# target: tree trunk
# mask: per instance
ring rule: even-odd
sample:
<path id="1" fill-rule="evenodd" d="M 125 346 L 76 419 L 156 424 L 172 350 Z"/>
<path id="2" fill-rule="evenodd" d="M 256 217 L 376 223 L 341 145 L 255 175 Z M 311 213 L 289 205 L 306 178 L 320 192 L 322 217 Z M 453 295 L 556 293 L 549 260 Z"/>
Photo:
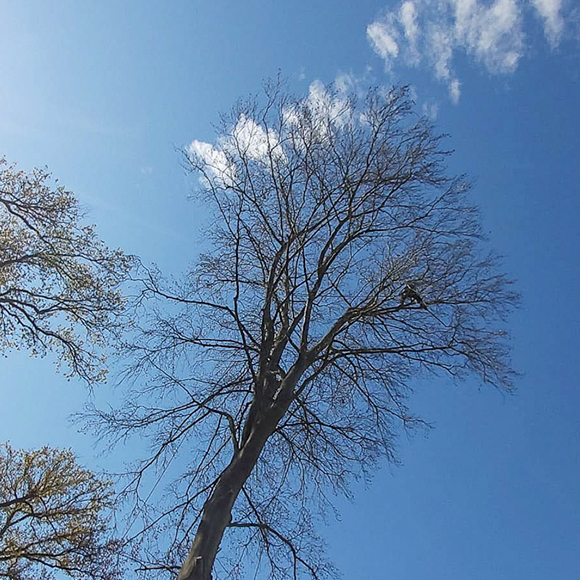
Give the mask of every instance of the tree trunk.
<path id="1" fill-rule="evenodd" d="M 280 386 L 281 390 L 275 402 L 266 409 L 262 407 L 256 418 L 248 418 L 244 431 L 248 428 L 249 435 L 220 476 L 212 493 L 204 505 L 200 524 L 187 557 L 179 572 L 177 580 L 211 580 L 214 561 L 226 527 L 230 524 L 232 508 L 244 484 L 254 468 L 267 440 L 289 408 L 295 387 L 310 361 L 307 356 L 300 356 L 298 360 L 291 368 Z"/>
<path id="2" fill-rule="evenodd" d="M 255 422 L 245 443 L 221 474 L 211 495 L 204 505 L 201 520 L 194 541 L 187 557 L 178 575 L 177 580 L 211 580 L 211 573 L 216 555 L 225 530 L 231 520 L 231 511 L 243 485 L 250 475 L 267 440 L 280 418 L 271 415 Z"/>

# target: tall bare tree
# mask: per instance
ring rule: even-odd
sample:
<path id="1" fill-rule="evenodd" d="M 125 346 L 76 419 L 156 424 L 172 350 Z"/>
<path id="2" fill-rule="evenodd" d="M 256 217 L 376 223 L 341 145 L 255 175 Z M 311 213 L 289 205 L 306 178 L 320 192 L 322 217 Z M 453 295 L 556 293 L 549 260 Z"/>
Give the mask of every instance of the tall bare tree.
<path id="1" fill-rule="evenodd" d="M 58 351 L 59 361 L 67 364 L 71 375 L 78 375 L 90 383 L 103 378 L 105 371 L 102 354 L 105 333 L 114 329 L 124 302 L 118 288 L 129 272 L 131 259 L 118 250 L 110 251 L 97 236 L 93 227 L 82 224 L 83 215 L 73 194 L 52 180 L 48 172 L 41 169 L 25 172 L 7 164 L 5 159 L 0 159 L 0 351 L 16 348 L 27 348 L 33 354 L 43 354 L 52 349 Z"/>
<path id="2" fill-rule="evenodd" d="M 15 580 L 50 579 L 60 577 L 55 573 L 63 573 L 72 578 L 96 580 L 114 580 L 121 577 L 117 556 L 120 544 L 112 538 L 108 512 L 113 502 L 111 483 L 80 467 L 74 454 L 69 450 L 60 450 L 48 447 L 30 451 L 17 450 L 6 444 L 0 444 L 0 578 Z"/>
<path id="3" fill-rule="evenodd" d="M 166 282 L 155 272 L 146 276 L 143 294 L 150 320 L 129 350 L 135 359 L 125 378 L 134 380 L 125 406 L 114 412 L 94 412 L 93 418 L 104 432 L 123 437 L 137 433 L 151 436 L 151 455 L 135 468 L 130 488 L 138 492 L 149 467 L 177 476 L 165 492 L 166 506 L 147 514 L 146 528 L 171 542 L 166 556 L 145 545 L 141 570 L 165 570 L 183 580 L 206 580 L 237 569 L 238 559 L 252 554 L 259 565 L 266 565 L 272 578 L 298 577 L 302 572 L 319 579 L 334 571 L 325 559 L 313 523 L 317 508 L 325 508 L 328 490 L 348 493 L 350 479 L 367 475 L 381 458 L 394 459 L 393 438 L 398 426 L 411 427 L 419 422 L 404 404 L 414 377 L 433 374 L 458 378 L 475 373 L 485 382 L 509 390 L 513 384 L 503 320 L 517 298 L 482 239 L 477 212 L 468 199 L 470 185 L 464 178 L 447 176 L 442 141 L 428 121 L 415 115 L 406 89 L 370 90 L 363 99 L 314 83 L 307 98 L 292 98 L 277 83 L 267 86 L 263 99 L 242 101 L 222 121 L 215 146 L 195 140 L 186 152 L 186 165 L 200 180 L 199 197 L 213 213 L 207 236 L 210 247 L 181 282 Z M 227 536 L 242 552 L 219 548 Z"/>

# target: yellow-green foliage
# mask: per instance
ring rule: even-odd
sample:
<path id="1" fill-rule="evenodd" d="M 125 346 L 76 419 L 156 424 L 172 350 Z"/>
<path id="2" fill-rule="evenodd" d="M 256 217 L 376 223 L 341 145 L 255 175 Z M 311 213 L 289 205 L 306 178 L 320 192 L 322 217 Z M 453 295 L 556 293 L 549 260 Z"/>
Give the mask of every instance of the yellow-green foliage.
<path id="1" fill-rule="evenodd" d="M 56 350 L 60 361 L 66 363 L 71 375 L 76 374 L 91 382 L 102 379 L 104 375 L 102 349 L 106 332 L 115 328 L 124 303 L 119 287 L 128 274 L 132 259 L 119 250 L 109 250 L 97 236 L 93 227 L 82 224 L 83 215 L 73 194 L 52 180 L 49 172 L 39 169 L 24 173 L 0 157 L 0 352 L 12 348 L 26 348 L 33 354 L 43 355 L 49 350 Z"/>
<path id="2" fill-rule="evenodd" d="M 47 447 L 32 451 L 14 449 L 8 444 L 0 444 L 0 576 L 14 580 L 30 580 L 40 578 L 53 578 L 53 570 L 60 570 L 74 578 L 114 579 L 118 573 L 115 557 L 119 544 L 110 538 L 108 514 L 112 506 L 113 494 L 111 483 L 80 467 L 73 452 Z"/>

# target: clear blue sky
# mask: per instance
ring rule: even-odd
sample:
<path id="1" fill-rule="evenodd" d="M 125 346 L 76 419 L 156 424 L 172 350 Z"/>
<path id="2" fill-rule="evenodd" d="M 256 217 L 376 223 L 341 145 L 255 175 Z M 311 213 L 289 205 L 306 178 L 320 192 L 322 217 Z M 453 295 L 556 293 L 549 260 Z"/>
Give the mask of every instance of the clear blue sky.
<path id="1" fill-rule="evenodd" d="M 580 578 L 580 271 L 578 253 L 580 246 L 580 12 L 571 0 L 498 0 L 495 4 L 474 0 L 418 1 L 402 3 L 373 0 L 245 1 L 61 0 L 0 1 L 0 153 L 25 169 L 47 165 L 65 186 L 75 191 L 105 240 L 177 274 L 195 258 L 200 215 L 186 199 L 192 183 L 183 173 L 177 149 L 196 139 L 211 141 L 218 113 L 228 109 L 240 95 L 259 91 L 262 80 L 282 71 L 295 91 L 306 91 L 313 80 L 333 81 L 339 74 L 373 83 L 412 83 L 418 108 L 431 115 L 455 152 L 451 168 L 477 178 L 474 195 L 493 246 L 506 257 L 506 268 L 518 281 L 524 304 L 511 320 L 515 365 L 523 373 L 516 396 L 505 397 L 472 381 L 457 386 L 443 382 L 420 384 L 410 404 L 436 427 L 427 437 L 400 438 L 401 467 L 384 467 L 368 490 L 357 486 L 355 504 L 338 501 L 344 517 L 324 531 L 332 557 L 348 579 L 535 580 Z M 0 360 L 0 438 L 18 446 L 62 445 L 76 448 L 87 465 L 105 467 L 116 460 L 96 456 L 91 440 L 77 433 L 66 420 L 85 400 L 84 386 L 55 375 L 50 360 L 31 360 L 23 352 Z"/>

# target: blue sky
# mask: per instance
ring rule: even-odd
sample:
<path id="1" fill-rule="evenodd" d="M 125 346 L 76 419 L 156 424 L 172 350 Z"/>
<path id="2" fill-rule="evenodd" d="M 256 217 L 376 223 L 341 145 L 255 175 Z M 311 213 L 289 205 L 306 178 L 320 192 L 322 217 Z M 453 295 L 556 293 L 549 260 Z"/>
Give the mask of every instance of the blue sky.
<path id="1" fill-rule="evenodd" d="M 211 141 L 219 112 L 228 110 L 238 97 L 260 90 L 262 80 L 282 72 L 295 92 L 305 92 L 314 80 L 385 84 L 412 83 L 418 109 L 433 117 L 454 151 L 450 166 L 475 178 L 474 200 L 481 208 L 484 227 L 523 296 L 522 308 L 511 318 L 515 367 L 523 373 L 515 396 L 505 396 L 471 381 L 458 385 L 442 381 L 419 384 L 410 405 L 436 427 L 427 436 L 400 437 L 402 467 L 384 466 L 370 488 L 356 487 L 356 502 L 338 501 L 343 517 L 324 530 L 330 553 L 347 578 L 456 579 L 571 579 L 580 577 L 580 435 L 579 419 L 580 275 L 578 252 L 580 245 L 580 115 L 580 10 L 564 0 L 459 0 L 390 2 L 371 0 L 249 1 L 38 1 L 0 2 L 0 153 L 24 169 L 47 165 L 65 186 L 75 191 L 104 240 L 157 264 L 166 272 L 179 273 L 195 258 L 203 215 L 187 198 L 193 183 L 182 171 L 178 150 L 194 140 Z M 90 439 L 77 433 L 66 419 L 87 397 L 82 385 L 55 375 L 50 360 L 32 360 L 23 352 L 0 360 L 0 438 L 18 446 L 62 445 L 74 447 L 88 466 L 106 467 L 124 458 L 97 455 Z M 103 400 L 112 395 L 105 389 L 96 395 Z"/>

